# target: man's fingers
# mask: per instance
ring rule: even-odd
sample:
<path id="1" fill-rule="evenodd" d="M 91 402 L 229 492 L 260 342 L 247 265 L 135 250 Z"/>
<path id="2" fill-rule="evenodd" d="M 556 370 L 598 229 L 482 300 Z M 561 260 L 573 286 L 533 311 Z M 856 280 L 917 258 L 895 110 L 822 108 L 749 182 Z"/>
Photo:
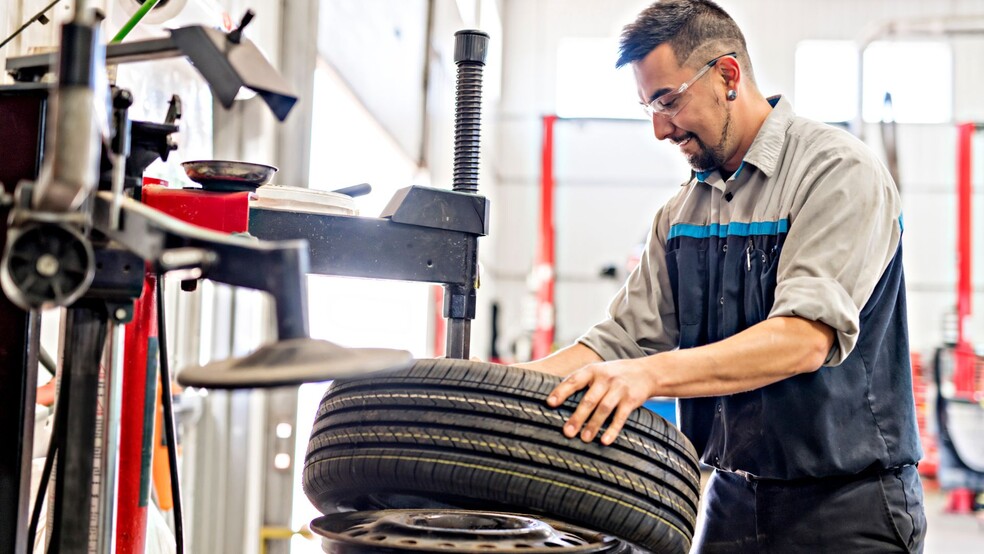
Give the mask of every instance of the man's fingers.
<path id="1" fill-rule="evenodd" d="M 579 436 L 585 442 L 591 442 L 598 436 L 609 417 L 613 419 L 601 438 L 601 444 L 608 445 L 615 441 L 632 411 L 642 404 L 646 391 L 639 389 L 635 384 L 646 377 L 645 372 L 641 372 L 632 365 L 623 360 L 620 366 L 618 362 L 591 364 L 571 374 L 548 394 L 547 405 L 553 408 L 559 407 L 575 392 L 588 387 L 573 413 L 564 424 L 563 433 L 568 438 Z M 636 373 L 642 373 L 642 376 L 632 376 Z"/>
<path id="2" fill-rule="evenodd" d="M 568 419 L 563 432 L 569 438 L 575 437 L 589 417 L 608 392 L 608 383 L 596 380 L 584 395 L 573 414 Z"/>
<path id="3" fill-rule="evenodd" d="M 609 389 L 603 399 L 601 399 L 584 429 L 581 435 L 582 440 L 586 442 L 591 442 L 595 437 L 609 416 L 619 405 L 625 395 L 623 390 L 616 386 Z"/>
<path id="4" fill-rule="evenodd" d="M 634 408 L 628 404 L 624 403 L 619 406 L 614 415 L 612 421 L 603 435 L 601 441 L 605 446 L 612 444 L 616 439 Z"/>
<path id="5" fill-rule="evenodd" d="M 559 406 L 569 397 L 589 384 L 592 378 L 590 373 L 582 370 L 571 374 L 549 393 L 547 401 L 548 406 L 555 408 Z"/>
<path id="6" fill-rule="evenodd" d="M 601 367 L 589 366 L 571 374 L 549 393 L 547 403 L 550 407 L 557 408 L 572 395 L 581 389 L 588 388 L 575 410 L 565 423 L 562 433 L 569 438 L 579 437 L 585 442 L 591 442 L 596 438 L 607 419 L 611 416 L 612 421 L 601 440 L 602 444 L 608 445 L 614 442 L 632 411 L 637 406 L 632 399 L 633 394 L 622 380 L 612 379 Z"/>

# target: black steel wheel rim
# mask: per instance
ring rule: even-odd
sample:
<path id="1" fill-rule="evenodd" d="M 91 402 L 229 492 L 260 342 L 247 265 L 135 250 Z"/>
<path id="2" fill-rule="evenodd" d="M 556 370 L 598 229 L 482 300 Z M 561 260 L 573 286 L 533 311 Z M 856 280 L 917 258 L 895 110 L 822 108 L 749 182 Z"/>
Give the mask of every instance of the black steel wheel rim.
<path id="1" fill-rule="evenodd" d="M 417 509 L 413 510 L 386 510 L 332 514 L 314 520 L 311 525 L 312 530 L 323 538 L 324 552 L 353 554 L 415 552 L 436 552 L 450 554 L 484 552 L 522 552 L 528 554 L 626 554 L 639 551 L 617 538 L 557 521 L 538 519 L 530 515 L 462 510 Z"/>

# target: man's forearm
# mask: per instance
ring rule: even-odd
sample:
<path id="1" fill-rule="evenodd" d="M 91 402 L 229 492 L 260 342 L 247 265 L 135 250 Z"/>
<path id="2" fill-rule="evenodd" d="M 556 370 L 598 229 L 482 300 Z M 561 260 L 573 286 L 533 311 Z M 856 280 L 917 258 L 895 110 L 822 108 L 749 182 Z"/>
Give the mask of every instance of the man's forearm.
<path id="1" fill-rule="evenodd" d="M 557 407 L 578 390 L 588 387 L 576 410 L 565 423 L 564 434 L 572 439 L 579 433 L 585 442 L 593 440 L 605 422 L 611 418 L 601 442 L 607 445 L 613 442 L 632 412 L 652 396 L 693 397 L 727 395 L 756 389 L 795 375 L 816 370 L 822 365 L 833 343 L 835 331 L 827 325 L 795 317 L 779 317 L 769 319 L 724 340 L 704 346 L 661 353 L 642 358 L 589 364 L 574 372 L 549 393 L 547 405 Z"/>
<path id="2" fill-rule="evenodd" d="M 563 377 L 589 364 L 604 361 L 601 357 L 591 349 L 580 343 L 575 343 L 541 359 L 514 365 L 518 367 L 535 370 Z"/>
<path id="3" fill-rule="evenodd" d="M 655 396 L 689 397 L 714 396 L 749 391 L 798 374 L 816 370 L 822 365 L 833 343 L 834 331 L 827 325 L 794 317 L 779 317 L 766 320 L 738 334 L 718 342 L 699 347 L 662 353 L 639 360 L 653 372 Z"/>

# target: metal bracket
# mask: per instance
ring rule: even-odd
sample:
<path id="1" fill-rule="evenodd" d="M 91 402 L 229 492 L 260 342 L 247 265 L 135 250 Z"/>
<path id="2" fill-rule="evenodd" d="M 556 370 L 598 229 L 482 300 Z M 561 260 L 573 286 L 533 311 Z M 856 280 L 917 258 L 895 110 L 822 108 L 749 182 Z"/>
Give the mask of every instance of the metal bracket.
<path id="1" fill-rule="evenodd" d="M 225 32 L 201 26 L 189 26 L 171 30 L 171 36 L 166 38 L 110 44 L 106 46 L 106 65 L 112 65 L 186 56 L 207 82 L 216 98 L 226 109 L 231 106 L 241 87 L 246 87 L 258 93 L 280 121 L 284 120 L 297 101 L 297 96 L 252 41 L 244 37 L 234 43 Z M 18 81 L 36 81 L 57 66 L 58 52 L 44 54 L 8 58 L 6 66 L 8 73 Z"/>
<path id="2" fill-rule="evenodd" d="M 473 193 L 456 192 L 447 190 L 418 186 L 412 186 L 397 191 L 384 209 L 380 217 L 389 218 L 394 222 L 468 233 L 485 237 L 488 233 L 490 224 L 489 220 L 490 204 L 487 198 Z"/>
<path id="3" fill-rule="evenodd" d="M 273 240 L 305 239 L 310 243 L 311 273 L 320 274 L 452 284 L 474 286 L 475 272 L 473 264 L 477 263 L 477 235 L 422 226 L 403 224 L 384 219 L 350 216 L 303 213 L 251 208 L 249 220 L 249 232 L 260 239 Z"/>
<path id="4" fill-rule="evenodd" d="M 210 253 L 197 259 L 202 265 L 199 269 L 202 277 L 227 284 L 265 291 L 275 298 L 278 335 L 279 340 L 308 337 L 306 297 L 306 274 L 308 270 L 308 246 L 306 241 L 294 240 L 275 242 L 264 242 L 245 237 L 222 234 L 186 223 L 130 199 L 124 199 L 121 204 L 119 229 L 113 229 L 109 224 L 113 196 L 105 191 L 93 196 L 93 226 L 144 260 L 159 264 L 172 256 L 167 256 L 168 252 L 188 252 L 197 249 Z M 177 267 L 172 260 L 166 263 L 172 267 Z"/>

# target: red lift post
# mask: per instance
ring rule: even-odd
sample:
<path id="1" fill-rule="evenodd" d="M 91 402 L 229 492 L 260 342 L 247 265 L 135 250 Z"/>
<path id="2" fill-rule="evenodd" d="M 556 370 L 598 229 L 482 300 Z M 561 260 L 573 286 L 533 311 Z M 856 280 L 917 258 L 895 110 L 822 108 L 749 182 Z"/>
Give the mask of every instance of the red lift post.
<path id="1" fill-rule="evenodd" d="M 146 545 L 148 507 L 152 477 L 158 382 L 157 347 L 157 307 L 155 297 L 156 276 L 151 267 L 147 269 L 142 295 L 135 303 L 133 321 L 126 326 L 119 462 L 119 490 L 117 510 L 117 551 L 121 554 L 143 554 Z M 195 225 L 227 233 L 246 233 L 248 228 L 249 192 L 224 193 L 170 188 L 158 185 L 145 185 L 142 189 L 142 200 L 146 205 Z"/>
<path id="2" fill-rule="evenodd" d="M 554 217 L 554 195 L 555 183 L 553 171 L 554 139 L 554 128 L 558 117 L 554 115 L 543 116 L 543 130 L 541 160 L 539 239 L 538 251 L 533 271 L 533 276 L 536 289 L 536 308 L 532 350 L 532 359 L 539 359 L 551 353 L 555 336 L 555 240 Z"/>
<path id="3" fill-rule="evenodd" d="M 957 335 L 954 349 L 953 400 L 959 402 L 978 402 L 984 393 L 984 382 L 979 382 L 977 374 L 977 357 L 966 330 L 971 314 L 973 286 L 972 279 L 972 143 L 978 125 L 974 123 L 958 124 L 957 157 L 957 271 Z M 973 491 L 965 487 L 949 491 L 946 507 L 947 511 L 953 513 L 970 513 L 973 509 Z"/>
<path id="4" fill-rule="evenodd" d="M 972 298 L 972 176 L 972 141 L 977 125 L 973 123 L 965 123 L 958 126 L 957 163 L 957 266 L 958 270 L 957 285 L 957 341 L 954 350 L 955 359 L 954 382 L 956 397 L 964 400 L 975 401 L 980 392 L 976 390 L 975 375 L 976 355 L 965 330 L 971 314 Z"/>
<path id="5" fill-rule="evenodd" d="M 154 433 L 154 420 L 158 382 L 156 305 L 154 299 L 156 276 L 149 269 L 145 274 L 144 287 L 140 297 L 134 304 L 133 320 L 125 328 L 124 360 L 120 433 L 117 521 L 117 551 L 121 554 L 136 554 L 145 552 L 148 517 Z"/>

